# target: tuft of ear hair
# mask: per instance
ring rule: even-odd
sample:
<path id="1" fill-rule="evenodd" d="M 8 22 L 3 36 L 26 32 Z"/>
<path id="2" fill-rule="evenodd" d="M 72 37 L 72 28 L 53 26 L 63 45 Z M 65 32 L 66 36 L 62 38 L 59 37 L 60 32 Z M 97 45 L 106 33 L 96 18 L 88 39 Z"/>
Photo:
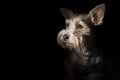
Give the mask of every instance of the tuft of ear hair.
<path id="1" fill-rule="evenodd" d="M 73 15 L 74 13 L 70 10 L 65 8 L 61 8 L 60 11 L 63 16 L 67 19 L 70 19 Z"/>
<path id="2" fill-rule="evenodd" d="M 98 5 L 94 8 L 91 10 L 90 11 L 88 15 L 90 19 L 93 24 L 93 25 L 98 26 L 96 25 L 101 25 L 102 24 L 105 12 L 105 4 L 101 4 L 99 5 Z"/>

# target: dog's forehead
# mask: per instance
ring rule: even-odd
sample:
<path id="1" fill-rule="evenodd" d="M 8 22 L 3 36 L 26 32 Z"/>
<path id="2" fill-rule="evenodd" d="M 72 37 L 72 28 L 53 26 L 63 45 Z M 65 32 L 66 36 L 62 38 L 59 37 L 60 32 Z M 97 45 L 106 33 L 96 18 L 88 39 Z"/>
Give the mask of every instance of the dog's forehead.
<path id="1" fill-rule="evenodd" d="M 78 23 L 83 22 L 83 21 L 86 17 L 86 15 L 74 15 L 72 18 L 68 19 L 66 19 L 66 23 L 71 23 L 69 22 Z"/>
<path id="2" fill-rule="evenodd" d="M 83 27 L 88 28 L 89 26 L 88 26 L 88 20 L 89 20 L 86 14 L 78 15 L 77 16 L 76 15 L 69 19 L 66 19 L 66 23 L 70 24 L 70 25 L 78 25 L 78 24 L 82 25 Z M 72 23 L 72 24 L 71 24 Z"/>

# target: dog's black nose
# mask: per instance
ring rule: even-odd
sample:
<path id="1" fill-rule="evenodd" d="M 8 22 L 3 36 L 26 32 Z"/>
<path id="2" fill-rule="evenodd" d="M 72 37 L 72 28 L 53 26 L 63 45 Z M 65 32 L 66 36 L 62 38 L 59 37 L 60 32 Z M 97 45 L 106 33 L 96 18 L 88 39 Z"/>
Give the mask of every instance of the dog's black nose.
<path id="1" fill-rule="evenodd" d="M 67 41 L 69 38 L 69 34 L 68 36 L 67 34 L 63 36 L 64 41 Z"/>

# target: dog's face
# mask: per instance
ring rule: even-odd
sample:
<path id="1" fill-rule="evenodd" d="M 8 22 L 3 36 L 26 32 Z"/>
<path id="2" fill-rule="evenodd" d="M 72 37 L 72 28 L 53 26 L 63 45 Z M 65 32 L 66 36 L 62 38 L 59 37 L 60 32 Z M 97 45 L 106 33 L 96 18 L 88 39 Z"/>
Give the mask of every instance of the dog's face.
<path id="1" fill-rule="evenodd" d="M 92 28 L 91 25 L 97 26 L 98 25 L 102 24 L 102 21 L 104 17 L 105 9 L 105 5 L 103 4 L 101 4 L 97 6 L 90 11 L 89 14 L 75 14 L 70 10 L 63 8 L 60 9 L 61 14 L 65 17 L 66 21 L 65 22 L 66 24 L 65 29 L 61 30 L 58 34 L 57 38 L 58 44 L 62 46 L 64 48 L 71 48 L 75 49 L 79 52 L 83 42 L 84 42 L 84 36 L 89 36 L 91 33 Z"/>

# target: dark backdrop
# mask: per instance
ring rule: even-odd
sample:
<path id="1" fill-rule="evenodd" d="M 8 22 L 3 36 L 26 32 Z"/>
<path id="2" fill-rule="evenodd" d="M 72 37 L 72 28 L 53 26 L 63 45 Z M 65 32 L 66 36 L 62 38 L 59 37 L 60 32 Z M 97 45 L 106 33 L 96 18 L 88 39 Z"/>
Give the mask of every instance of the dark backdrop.
<path id="1" fill-rule="evenodd" d="M 60 0 L 50 1 L 52 0 L 47 1 L 45 0 L 44 2 L 40 1 L 41 2 L 22 2 L 22 4 L 17 3 L 16 6 L 18 6 L 18 7 L 14 9 L 19 11 L 17 13 L 16 10 L 14 14 L 11 15 L 16 15 L 14 24 L 16 24 L 14 28 L 18 28 L 14 34 L 16 36 L 14 40 L 12 41 L 15 42 L 15 48 L 11 48 L 15 53 L 16 54 L 11 57 L 15 56 L 13 60 L 12 61 L 15 66 L 11 68 L 15 68 L 14 72 L 18 77 L 16 78 L 21 78 L 26 77 L 26 79 L 28 78 L 36 80 L 34 79 L 36 78 L 45 80 L 48 78 L 51 80 L 63 80 L 63 64 L 67 56 L 67 54 L 65 50 L 64 50 L 59 46 L 58 45 L 56 40 L 58 32 L 62 29 L 64 28 L 64 17 L 60 14 L 59 9 L 62 7 L 70 9 L 78 13 L 87 13 L 91 9 L 97 5 L 103 3 L 107 4 L 106 5 L 106 11 L 103 25 L 95 28 L 96 35 L 95 39 L 97 40 L 98 44 L 101 48 L 103 50 L 104 54 L 109 61 L 111 65 L 112 69 L 111 68 L 114 78 L 117 78 L 113 80 L 119 80 L 120 71 L 119 66 L 120 68 L 120 62 L 119 53 L 120 55 L 119 48 L 119 33 L 120 35 L 119 26 L 119 15 L 118 10 L 119 12 L 119 6 L 115 0 Z M 18 22 L 16 18 L 20 20 Z M 16 35 L 16 33 L 20 33 L 18 34 Z M 10 65 L 12 65 L 11 62 Z"/>

